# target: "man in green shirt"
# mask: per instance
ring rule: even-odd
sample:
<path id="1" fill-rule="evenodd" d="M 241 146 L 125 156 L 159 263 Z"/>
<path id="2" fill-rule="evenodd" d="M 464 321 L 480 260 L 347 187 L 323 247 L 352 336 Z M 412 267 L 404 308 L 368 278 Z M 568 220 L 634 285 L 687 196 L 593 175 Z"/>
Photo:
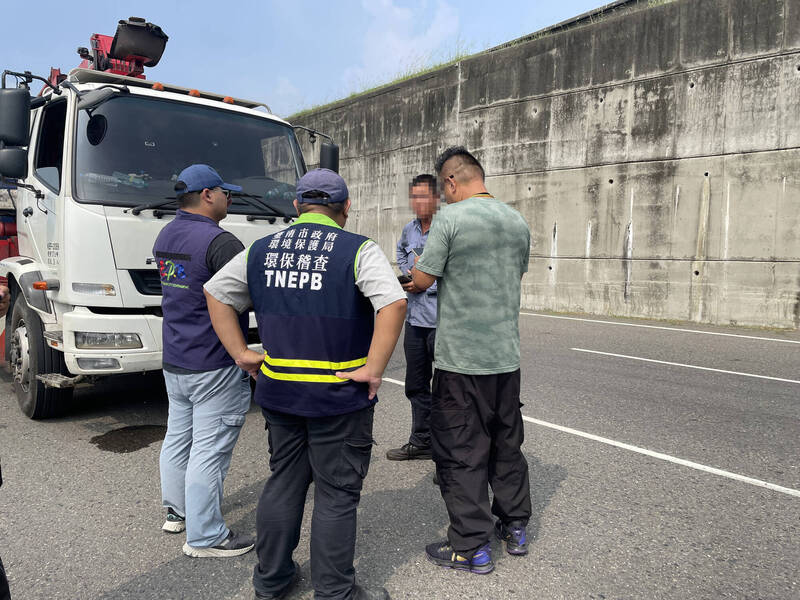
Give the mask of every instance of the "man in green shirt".
<path id="1" fill-rule="evenodd" d="M 432 226 L 425 249 L 412 272 L 414 286 L 424 290 L 438 280 L 438 311 L 431 421 L 431 442 L 440 488 L 451 520 L 447 540 L 426 546 L 427 558 L 438 565 L 484 574 L 494 570 L 489 539 L 492 532 L 505 543 L 508 554 L 527 555 L 526 528 L 531 512 L 528 464 L 521 450 L 524 430 L 520 406 L 520 359 L 518 322 L 522 275 L 527 271 L 530 248 L 530 231 L 521 214 L 486 192 L 482 165 L 463 147 L 448 148 L 437 160 L 436 171 L 448 205 L 440 210 Z M 490 509 L 488 487 L 495 493 Z M 492 514 L 498 519 L 493 525 Z"/>

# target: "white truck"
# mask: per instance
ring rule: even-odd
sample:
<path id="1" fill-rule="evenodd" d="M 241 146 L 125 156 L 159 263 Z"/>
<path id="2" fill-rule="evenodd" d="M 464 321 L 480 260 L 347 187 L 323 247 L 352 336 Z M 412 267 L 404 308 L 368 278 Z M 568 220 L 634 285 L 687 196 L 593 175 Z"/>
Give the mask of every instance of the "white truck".
<path id="1" fill-rule="evenodd" d="M 159 27 L 135 18 L 120 22 L 115 37 L 92 35 L 90 49 L 78 48 L 84 63 L 65 77 L 54 69 L 48 79 L 25 73 L 3 72 L 0 94 L 0 182 L 16 190 L 15 205 L 0 227 L 0 276 L 6 277 L 12 298 L 0 347 L 8 360 L 19 405 L 31 419 L 57 415 L 66 406 L 76 383 L 91 383 L 101 376 L 161 369 L 161 289 L 158 265 L 152 254 L 153 240 L 177 210 L 174 187 L 178 173 L 191 163 L 208 163 L 228 181 L 243 187 L 221 225 L 247 244 L 290 223 L 296 181 L 306 168 L 293 128 L 262 104 L 145 80 L 142 71 L 158 62 L 167 39 Z M 320 164 L 338 170 L 338 147 L 323 143 Z M 46 83 L 40 95 L 32 99 L 28 87 L 35 78 Z M 258 342 L 251 314 L 251 342 Z M 11 198 L 10 189 L 0 189 L 0 196 Z M 5 87 L 15 77 L 17 87 Z"/>

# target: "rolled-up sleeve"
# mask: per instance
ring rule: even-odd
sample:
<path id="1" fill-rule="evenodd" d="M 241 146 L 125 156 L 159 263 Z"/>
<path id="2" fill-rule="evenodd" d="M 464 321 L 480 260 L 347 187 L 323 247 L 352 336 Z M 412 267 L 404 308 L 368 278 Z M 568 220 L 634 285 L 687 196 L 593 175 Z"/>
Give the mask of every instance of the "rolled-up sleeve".
<path id="1" fill-rule="evenodd" d="M 409 232 L 411 231 L 414 226 L 413 220 L 404 227 L 396 250 L 397 264 L 399 269 L 404 273 L 409 273 L 413 266 L 413 255 L 408 248 L 411 244 Z"/>

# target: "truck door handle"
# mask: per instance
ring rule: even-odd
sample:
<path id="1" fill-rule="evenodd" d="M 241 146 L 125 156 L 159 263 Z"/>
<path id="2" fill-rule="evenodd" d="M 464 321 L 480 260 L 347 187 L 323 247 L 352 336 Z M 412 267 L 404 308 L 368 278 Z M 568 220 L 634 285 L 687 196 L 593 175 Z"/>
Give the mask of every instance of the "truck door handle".
<path id="1" fill-rule="evenodd" d="M 25 207 L 22 212 L 23 216 L 27 218 L 28 217 L 32 216 L 33 212 L 33 209 L 30 207 Z"/>

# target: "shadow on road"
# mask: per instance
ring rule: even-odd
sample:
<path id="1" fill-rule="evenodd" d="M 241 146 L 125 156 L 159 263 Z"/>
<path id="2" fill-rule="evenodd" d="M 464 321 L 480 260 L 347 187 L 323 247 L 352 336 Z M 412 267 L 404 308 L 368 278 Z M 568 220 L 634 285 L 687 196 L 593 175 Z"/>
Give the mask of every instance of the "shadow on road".
<path id="1" fill-rule="evenodd" d="M 431 481 L 432 469 L 412 487 L 368 492 L 362 496 L 359 513 L 356 564 L 358 581 L 368 586 L 386 586 L 397 568 L 409 563 L 425 562 L 424 545 L 443 537 L 448 524 L 446 511 L 438 489 Z M 117 600 L 129 598 L 213 598 L 252 597 L 250 583 L 256 558 L 253 552 L 237 559 L 191 559 L 179 554 L 180 544 L 176 544 L 176 557 L 165 564 L 120 585 L 102 596 L 103 600 Z M 528 455 L 530 472 L 533 512 L 528 529 L 533 544 L 538 536 L 543 512 L 567 475 L 566 469 L 559 465 L 547 465 Z M 236 508 L 250 509 L 246 514 L 230 526 L 237 531 L 255 531 L 255 502 L 264 484 L 260 482 L 239 490 L 225 500 L 223 510 L 227 513 Z M 307 528 L 310 524 L 313 488 L 309 492 L 304 521 L 305 529 L 296 554 L 301 566 L 301 579 L 291 598 L 297 598 L 312 594 L 308 556 L 308 539 Z M 508 559 L 498 542 L 493 541 L 495 562 L 501 562 Z M 431 572 L 439 573 L 432 564 Z M 373 461 L 384 459 L 374 455 Z"/>
<path id="2" fill-rule="evenodd" d="M 438 488 L 431 482 L 432 470 L 430 474 L 425 476 L 411 489 L 396 489 L 373 492 L 363 497 L 359 517 L 359 534 L 357 552 L 357 569 L 361 579 L 371 585 L 384 585 L 391 577 L 397 566 L 407 563 L 426 562 L 424 547 L 429 543 L 445 539 L 448 519 L 445 507 Z M 532 500 L 532 515 L 528 525 L 529 538 L 533 544 L 539 534 L 542 515 L 561 483 L 567 476 L 567 470 L 559 465 L 545 465 L 534 457 L 528 455 Z M 496 563 L 505 560 L 507 556 L 499 542 L 492 540 L 493 556 Z"/>

